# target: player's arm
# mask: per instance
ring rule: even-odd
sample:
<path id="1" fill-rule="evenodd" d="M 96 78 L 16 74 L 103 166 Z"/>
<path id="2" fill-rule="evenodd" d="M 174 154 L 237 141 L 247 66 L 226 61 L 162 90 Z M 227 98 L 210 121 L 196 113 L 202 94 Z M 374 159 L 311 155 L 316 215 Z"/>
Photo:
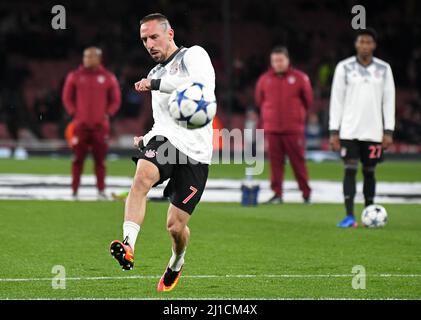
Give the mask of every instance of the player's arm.
<path id="1" fill-rule="evenodd" d="M 167 76 L 162 79 L 155 79 L 156 87 L 160 92 L 171 93 L 178 87 L 186 83 L 193 82 L 198 82 L 206 85 L 209 89 L 214 90 L 215 84 L 215 73 L 209 56 L 203 48 L 199 46 L 193 46 L 187 50 L 184 56 L 183 61 L 187 69 L 188 73 L 187 77 L 171 76 Z M 154 82 L 152 82 L 152 89 L 154 89 Z"/>
<path id="2" fill-rule="evenodd" d="M 74 75 L 72 72 L 67 75 L 63 88 L 62 95 L 62 101 L 64 106 L 66 110 L 69 115 L 73 116 L 76 110 L 76 87 L 75 82 Z"/>
<path id="3" fill-rule="evenodd" d="M 118 81 L 114 75 L 111 75 L 110 80 L 111 80 L 111 84 L 108 90 L 108 100 L 107 111 L 108 115 L 112 116 L 117 112 L 120 107 L 121 103 L 121 93 Z"/>
<path id="4" fill-rule="evenodd" d="M 162 92 L 170 94 L 178 87 L 186 83 L 193 82 L 199 82 L 208 86 L 212 91 L 215 86 L 215 73 L 209 56 L 205 50 L 198 46 L 194 46 L 188 50 L 184 57 L 183 61 L 188 71 L 188 75 L 186 77 L 172 76 L 167 76 L 162 79 L 143 79 L 135 83 L 135 90 L 139 92 L 143 91 L 158 90 Z"/>
<path id="5" fill-rule="evenodd" d="M 305 109 L 307 110 L 312 106 L 313 102 L 313 92 L 311 84 L 309 77 L 305 74 L 303 74 L 302 77 L 302 87 L 301 96 Z"/>
<path id="6" fill-rule="evenodd" d="M 135 148 L 141 148 L 143 139 L 143 136 L 134 136 L 133 140 L 134 138 L 133 143 Z"/>
<path id="7" fill-rule="evenodd" d="M 393 133 L 395 125 L 395 87 L 393 75 L 392 71 L 390 66 L 388 66 L 385 77 L 383 93 L 382 102 L 384 129 L 383 143 L 383 148 L 386 149 L 392 145 L 393 141 Z"/>
<path id="8" fill-rule="evenodd" d="M 340 149 L 339 132 L 343 112 L 345 97 L 346 86 L 345 75 L 345 70 L 343 64 L 338 64 L 335 71 L 332 84 L 330 100 L 329 119 L 330 143 L 331 147 L 334 151 L 338 151 Z"/>

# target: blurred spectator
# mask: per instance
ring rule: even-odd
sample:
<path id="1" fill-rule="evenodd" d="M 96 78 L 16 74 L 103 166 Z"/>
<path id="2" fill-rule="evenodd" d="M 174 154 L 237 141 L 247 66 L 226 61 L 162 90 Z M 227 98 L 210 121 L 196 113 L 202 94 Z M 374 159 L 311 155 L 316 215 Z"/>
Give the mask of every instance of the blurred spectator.
<path id="1" fill-rule="evenodd" d="M 411 81 L 412 86 L 417 90 L 418 94 L 420 94 L 421 96 L 421 47 L 417 47 L 417 48 L 413 50 L 413 52 L 408 68 L 408 75 Z"/>
<path id="2" fill-rule="evenodd" d="M 30 73 L 26 65 L 23 57 L 19 56 L 8 56 L 4 65 L 0 83 L 1 101 L 1 112 L 8 129 L 10 137 L 14 140 L 19 140 L 19 129 L 29 123 L 28 113 L 27 111 L 26 104 L 23 98 L 24 97 L 23 90 L 24 82 Z"/>
<path id="3" fill-rule="evenodd" d="M 420 95 L 416 94 L 412 99 L 408 101 L 404 109 L 401 117 L 397 121 L 395 136 L 397 141 L 403 141 L 414 144 L 421 144 L 421 99 Z"/>
<path id="4" fill-rule="evenodd" d="M 64 84 L 62 98 L 66 110 L 73 118 L 74 126 L 72 148 L 75 155 L 72 164 L 72 185 L 73 197 L 77 200 L 81 174 L 86 156 L 91 150 L 94 160 L 97 180 L 98 198 L 102 200 L 106 198 L 104 191 L 105 187 L 105 162 L 108 146 L 109 122 L 109 117 L 114 115 L 118 111 L 121 101 L 121 95 L 119 85 L 114 74 L 105 69 L 101 63 L 102 51 L 96 47 L 89 47 L 84 50 L 83 57 L 83 64 L 77 69 L 69 73 Z"/>
<path id="5" fill-rule="evenodd" d="M 255 99 L 260 111 L 263 126 L 268 145 L 269 160 L 271 164 L 271 188 L 274 194 L 268 203 L 282 203 L 285 158 L 288 157 L 305 203 L 309 203 L 311 190 L 308 183 L 308 173 L 305 161 L 305 122 L 306 114 L 313 102 L 313 93 L 309 77 L 303 72 L 291 66 L 287 47 L 276 47 L 271 51 L 270 58 L 271 66 L 268 71 L 262 74 L 257 81 L 255 92 Z"/>
<path id="6" fill-rule="evenodd" d="M 312 150 L 317 150 L 321 148 L 322 131 L 321 127 L 317 113 L 311 112 L 308 115 L 308 117 L 305 136 L 306 136 L 306 143 L 307 149 Z"/>
<path id="7" fill-rule="evenodd" d="M 323 59 L 321 63 L 319 64 L 317 72 L 317 85 L 319 90 L 319 94 L 320 98 L 327 98 L 329 95 L 330 91 L 330 87 L 332 82 L 335 66 L 335 62 L 333 58 L 334 57 L 328 57 Z"/>
<path id="8" fill-rule="evenodd" d="M 52 89 L 41 92 L 34 102 L 33 109 L 36 125 L 36 130 L 34 133 L 40 138 L 48 138 L 43 134 L 41 126 L 46 123 L 54 123 L 58 125 L 61 124 L 63 116 L 63 110 L 61 102 L 61 95 L 57 89 Z M 59 131 L 62 132 L 62 130 Z"/>

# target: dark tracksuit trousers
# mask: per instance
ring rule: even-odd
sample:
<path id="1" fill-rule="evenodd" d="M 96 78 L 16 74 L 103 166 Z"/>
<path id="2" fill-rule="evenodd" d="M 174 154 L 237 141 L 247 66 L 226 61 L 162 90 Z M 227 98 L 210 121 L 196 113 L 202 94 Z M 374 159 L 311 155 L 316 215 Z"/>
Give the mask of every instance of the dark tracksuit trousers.
<path id="1" fill-rule="evenodd" d="M 264 133 L 267 138 L 269 159 L 271 164 L 271 188 L 277 195 L 282 196 L 283 192 L 283 183 L 284 175 L 285 157 L 287 156 L 291 164 L 294 174 L 304 198 L 308 198 L 310 196 L 311 190 L 308 183 L 308 172 L 305 160 L 305 143 L 304 134 L 290 134 L 270 133 Z"/>

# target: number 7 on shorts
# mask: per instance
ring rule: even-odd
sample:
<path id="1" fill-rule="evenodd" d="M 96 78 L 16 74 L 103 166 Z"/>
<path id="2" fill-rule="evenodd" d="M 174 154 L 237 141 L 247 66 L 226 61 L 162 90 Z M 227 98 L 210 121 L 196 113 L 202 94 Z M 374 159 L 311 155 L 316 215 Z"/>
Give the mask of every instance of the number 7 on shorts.
<path id="1" fill-rule="evenodd" d="M 183 201 L 183 204 L 186 204 L 197 192 L 198 191 L 197 188 L 196 188 L 192 186 L 190 186 L 190 190 L 192 191 L 190 195 L 186 197 Z"/>

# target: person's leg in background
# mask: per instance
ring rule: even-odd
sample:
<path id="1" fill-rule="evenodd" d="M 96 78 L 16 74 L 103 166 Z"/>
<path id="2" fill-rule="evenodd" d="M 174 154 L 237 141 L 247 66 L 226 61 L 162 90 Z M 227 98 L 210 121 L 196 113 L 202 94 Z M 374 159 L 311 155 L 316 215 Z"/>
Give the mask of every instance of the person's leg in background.
<path id="1" fill-rule="evenodd" d="M 310 202 L 310 198 L 311 190 L 309 186 L 308 179 L 309 181 L 305 157 L 305 140 L 304 135 L 297 135 L 286 135 L 284 139 L 284 144 L 286 153 L 290 161 L 292 169 L 300 190 L 301 190 L 304 202 L 308 204 Z"/>
<path id="2" fill-rule="evenodd" d="M 266 133 L 267 140 L 268 144 L 268 152 L 271 169 L 271 189 L 273 190 L 274 194 L 271 199 L 268 200 L 268 203 L 282 203 L 283 191 L 282 187 L 283 183 L 284 174 L 285 156 L 284 150 L 282 142 L 282 135 L 274 133 Z"/>
<path id="3" fill-rule="evenodd" d="M 108 128 L 101 127 L 101 128 L 93 131 L 92 136 L 92 142 L 91 144 L 97 182 L 98 195 L 98 199 L 106 199 L 105 190 L 106 163 L 106 157 L 108 149 L 108 145 L 107 141 L 108 137 Z"/>
<path id="4" fill-rule="evenodd" d="M 73 196 L 76 200 L 78 196 L 78 191 L 80 184 L 80 180 L 83 169 L 85 159 L 89 149 L 88 138 L 89 138 L 87 132 L 81 126 L 77 126 L 75 129 L 74 135 L 72 143 L 72 148 L 74 155 L 72 163 L 72 188 Z"/>
<path id="5" fill-rule="evenodd" d="M 363 175 L 364 179 L 363 186 L 363 193 L 365 200 L 365 205 L 366 207 L 374 203 L 376 184 L 375 173 L 375 169 L 377 164 L 383 161 L 383 153 L 384 151 L 380 143 L 364 142 L 364 140 L 361 144 L 361 161 L 363 165 L 362 170 Z"/>
<path id="6" fill-rule="evenodd" d="M 376 184 L 375 175 L 375 165 L 370 166 L 364 165 L 362 169 L 364 179 L 363 188 L 363 192 L 365 200 L 365 205 L 366 207 L 373 204 L 374 202 Z"/>
<path id="7" fill-rule="evenodd" d="M 354 200 L 356 192 L 356 177 L 358 166 L 358 159 L 344 159 L 344 165 L 345 171 L 344 169 L 343 187 L 344 201 L 346 212 L 346 217 L 336 226 L 343 228 L 352 227 L 356 227 L 357 225 L 354 212 Z"/>
<path id="8" fill-rule="evenodd" d="M 345 207 L 347 216 L 354 216 L 354 200 L 356 192 L 356 177 L 358 166 L 358 160 L 354 159 L 349 159 L 345 161 L 344 179 L 343 177 L 343 190 Z"/>
<path id="9" fill-rule="evenodd" d="M 361 147 L 361 142 L 357 140 L 340 139 L 340 155 L 344 163 L 343 190 L 345 210 L 346 210 L 346 215 L 337 225 L 337 227 L 344 228 L 357 227 L 357 221 L 355 217 L 354 210 L 354 200 L 356 192 L 356 177 L 358 166 L 358 162 L 363 158 L 361 155 L 362 150 Z"/>

